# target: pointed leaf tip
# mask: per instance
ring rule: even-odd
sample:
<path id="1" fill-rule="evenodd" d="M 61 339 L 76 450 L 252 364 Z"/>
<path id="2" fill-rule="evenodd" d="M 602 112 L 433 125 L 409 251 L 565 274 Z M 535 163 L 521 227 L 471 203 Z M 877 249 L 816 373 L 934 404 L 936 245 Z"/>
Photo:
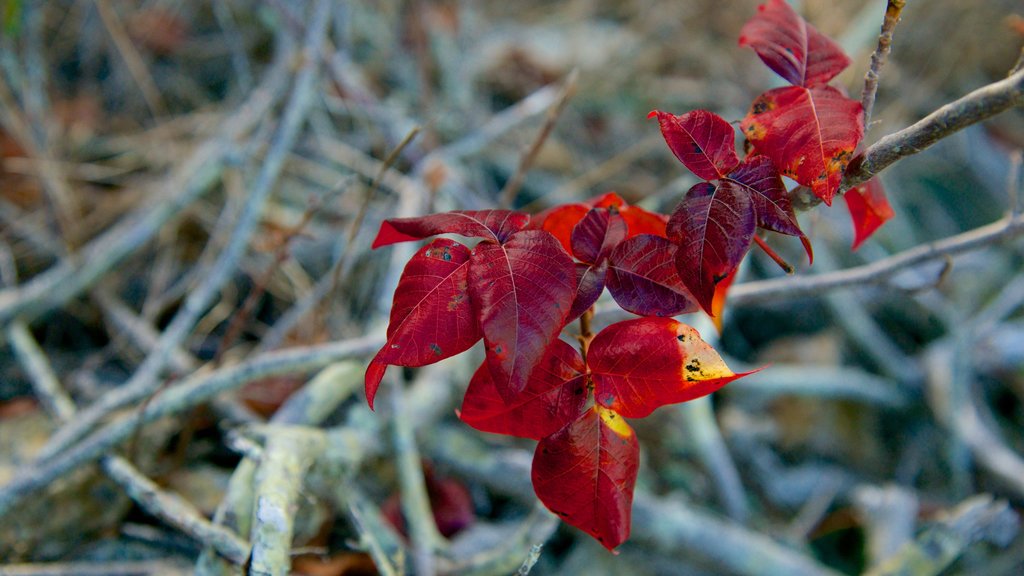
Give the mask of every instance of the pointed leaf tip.
<path id="1" fill-rule="evenodd" d="M 596 403 L 629 418 L 643 418 L 661 406 L 689 401 L 709 394 L 743 375 L 733 373 L 714 349 L 700 338 L 696 330 L 673 319 L 649 317 L 616 323 L 602 330 L 592 341 L 588 354 L 588 363 L 594 378 Z"/>
<path id="2" fill-rule="evenodd" d="M 664 139 L 677 159 L 696 175 L 705 180 L 712 180 L 722 178 L 740 163 L 735 150 L 735 132 L 731 124 L 719 116 L 706 110 L 694 110 L 678 116 L 658 111 L 656 113 Z"/>

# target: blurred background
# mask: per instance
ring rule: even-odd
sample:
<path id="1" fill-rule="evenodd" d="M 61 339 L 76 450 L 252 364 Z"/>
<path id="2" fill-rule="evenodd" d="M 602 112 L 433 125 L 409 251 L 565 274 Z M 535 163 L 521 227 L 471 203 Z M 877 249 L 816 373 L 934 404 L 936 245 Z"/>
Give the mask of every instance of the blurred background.
<path id="1" fill-rule="evenodd" d="M 249 539 L 255 462 L 270 451 L 276 425 L 327 438 L 296 501 L 292 568 L 296 573 L 353 575 L 395 572 L 505 574 L 536 560 L 535 574 L 858 574 L 881 566 L 911 574 L 1018 574 L 1024 571 L 1024 540 L 1016 528 L 1024 496 L 1024 244 L 1018 239 L 907 270 L 888 282 L 728 305 L 718 347 L 734 368 L 770 366 L 704 401 L 662 409 L 636 425 L 643 449 L 632 538 L 616 557 L 538 509 L 528 481 L 532 443 L 472 431 L 454 416 L 481 350 L 422 369 L 389 371 L 407 384 L 383 392 L 400 398 L 369 413 L 360 390 L 363 367 L 384 331 L 393 290 L 411 246 L 369 250 L 382 219 L 437 211 L 493 208 L 575 69 L 579 78 L 516 195 L 515 207 L 530 212 L 611 192 L 665 214 L 697 180 L 672 157 L 648 111 L 706 108 L 738 123 L 755 96 L 782 83 L 736 38 L 758 3 L 744 0 L 362 1 L 2 0 L 0 4 L 0 374 L 0 491 L 42 453 L 58 460 L 78 437 L 52 439 L 62 420 L 128 385 L 142 392 L 107 411 L 124 422 L 179 383 L 278 351 L 353 342 L 349 363 L 317 361 L 175 406 L 173 415 L 146 424 L 117 450 L 159 486 Z M 1019 108 L 957 134 L 885 171 L 882 177 L 897 215 L 856 252 L 844 202 L 799 215 L 817 255 L 811 268 L 793 238 L 768 238 L 802 276 L 858 266 L 994 222 L 1019 203 L 1024 114 Z M 67 573 L 190 573 L 198 560 L 205 573 L 232 573 L 201 541 L 130 499 L 109 470 L 88 465 L 20 502 L 0 524 L 0 559 L 16 574 L 41 574 L 60 562 Z M 1008 74 L 1024 46 L 1024 5 L 1018 0 L 908 2 L 881 80 L 867 143 L 909 125 L 939 106 Z M 858 98 L 886 2 L 791 2 L 810 23 L 839 42 L 854 61 L 836 82 Z M 432 559 L 406 529 L 424 531 L 422 519 L 404 519 L 397 495 L 420 460 L 440 532 Z M 767 257 L 754 250 L 735 285 L 783 275 Z M 706 317 L 687 317 L 709 341 L 720 338 Z M 40 391 L 40 381 L 55 383 L 70 397 L 56 402 Z M 596 328 L 625 316 L 604 307 Z"/>

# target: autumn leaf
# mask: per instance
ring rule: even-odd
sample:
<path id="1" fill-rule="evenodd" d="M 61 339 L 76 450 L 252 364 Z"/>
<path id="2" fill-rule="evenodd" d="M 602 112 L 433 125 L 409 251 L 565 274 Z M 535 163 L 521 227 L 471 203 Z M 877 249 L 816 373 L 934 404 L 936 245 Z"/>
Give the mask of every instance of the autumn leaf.
<path id="1" fill-rule="evenodd" d="M 573 255 L 582 262 L 595 264 L 606 258 L 615 246 L 625 239 L 627 232 L 627 226 L 624 220 L 617 211 L 613 212 L 609 209 L 593 208 L 573 227 L 570 240 Z"/>
<path id="2" fill-rule="evenodd" d="M 573 253 L 571 238 L 573 228 L 594 208 L 604 208 L 610 213 L 617 213 L 625 221 L 627 228 L 627 238 L 642 234 L 652 234 L 664 236 L 667 217 L 636 206 L 629 205 L 616 193 L 610 192 L 584 203 L 574 203 L 554 207 L 544 211 L 534 217 L 528 226 L 532 229 L 544 229 L 556 237 L 568 253 Z"/>
<path id="3" fill-rule="evenodd" d="M 742 131 L 759 152 L 769 157 L 781 173 L 812 189 L 813 193 L 829 205 L 838 189 L 844 172 L 863 134 L 863 111 L 860 103 L 845 96 L 837 89 L 830 87 L 805 88 L 794 86 L 771 90 L 758 97 L 741 123 Z"/>
<path id="4" fill-rule="evenodd" d="M 855 235 L 851 250 L 857 250 L 863 242 L 887 221 L 895 215 L 893 208 L 889 203 L 884 189 L 879 178 L 875 177 L 847 191 L 844 196 L 853 223 Z"/>
<path id="5" fill-rule="evenodd" d="M 597 334 L 590 345 L 587 361 L 593 376 L 596 403 L 628 418 L 643 418 L 661 406 L 689 401 L 709 394 L 745 374 L 734 374 L 713 348 L 700 338 L 696 330 L 671 318 L 648 317 L 613 324 Z"/>
<path id="6" fill-rule="evenodd" d="M 566 320 L 567 323 L 577 319 L 592 306 L 596 303 L 603 291 L 605 286 L 608 267 L 608 262 L 606 258 L 598 264 L 575 263 L 576 289 L 570 313 Z"/>
<path id="7" fill-rule="evenodd" d="M 676 270 L 676 246 L 666 239 L 658 236 L 645 234 L 634 237 L 619 244 L 609 258 L 608 272 L 606 283 L 613 298 L 624 309 L 637 315 L 669 316 L 692 312 L 698 309 L 695 300 L 683 283 Z"/>
<path id="8" fill-rule="evenodd" d="M 809 24 L 792 9 L 785 0 L 771 0 L 758 6 L 758 13 L 746 23 L 741 30 L 739 45 L 751 47 L 768 67 L 795 86 L 813 87 L 825 84 L 846 68 L 851 62 L 849 58 L 836 43 Z"/>
<path id="9" fill-rule="evenodd" d="M 534 455 L 531 477 L 535 492 L 546 507 L 567 523 L 590 534 L 609 550 L 613 550 L 628 538 L 630 530 L 632 498 L 639 466 L 639 446 L 635 433 L 620 415 L 596 404 L 570 424 L 539 442 Z"/>
<path id="10" fill-rule="evenodd" d="M 470 237 L 487 239 L 499 243 L 506 241 L 511 235 L 525 227 L 529 223 L 530 217 L 524 213 L 505 210 L 483 210 L 479 211 L 455 211 L 428 215 L 420 217 L 388 219 L 384 221 L 371 248 L 376 248 L 400 242 L 418 240 L 441 234 L 449 233 Z"/>
<path id="11" fill-rule="evenodd" d="M 565 324 L 576 290 L 576 278 L 572 261 L 552 235 L 542 230 L 526 230 L 513 235 L 505 244 L 482 242 L 473 250 L 469 267 L 469 291 L 474 312 L 480 323 L 486 346 L 487 363 L 499 392 L 505 399 L 511 399 L 526 387 L 531 372 L 541 360 L 548 346 L 557 336 Z"/>
<path id="12" fill-rule="evenodd" d="M 669 239 L 677 244 L 676 269 L 683 284 L 707 313 L 712 314 L 712 302 L 715 286 L 734 270 L 748 250 L 752 241 L 756 225 L 755 213 L 749 193 L 736 183 L 728 180 L 724 180 L 715 185 L 707 182 L 695 185 L 678 205 L 670 218 L 668 229 Z"/>
<path id="13" fill-rule="evenodd" d="M 701 179 L 710 180 L 722 178 L 740 163 L 735 150 L 735 133 L 733 127 L 725 120 L 716 114 L 705 110 L 695 110 L 679 116 L 659 111 L 652 111 L 647 118 L 657 117 L 661 131 L 666 142 L 674 154 L 687 168 Z"/>
<path id="14" fill-rule="evenodd" d="M 557 338 L 549 348 L 544 358 L 534 371 L 525 389 L 509 402 L 498 391 L 486 362 L 473 375 L 463 401 L 459 416 L 465 423 L 481 431 L 539 440 L 557 431 L 578 417 L 583 411 L 588 395 L 583 359 L 574 347 Z"/>
<path id="15" fill-rule="evenodd" d="M 468 282 L 468 273 L 470 266 L 470 250 L 458 242 L 448 239 L 437 239 L 419 250 L 406 265 L 395 292 L 385 344 L 370 362 L 365 378 L 366 396 L 371 409 L 381 380 L 388 365 L 421 366 L 433 363 L 465 351 L 481 338 L 482 333 L 471 303 Z"/>

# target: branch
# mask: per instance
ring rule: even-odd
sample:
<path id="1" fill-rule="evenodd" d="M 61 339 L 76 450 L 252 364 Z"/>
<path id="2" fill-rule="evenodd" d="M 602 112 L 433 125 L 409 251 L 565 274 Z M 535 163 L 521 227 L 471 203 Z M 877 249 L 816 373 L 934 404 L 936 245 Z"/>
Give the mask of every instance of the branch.
<path id="1" fill-rule="evenodd" d="M 103 456 L 115 447 L 129 439 L 139 427 L 163 417 L 184 412 L 209 400 L 221 392 L 236 389 L 250 382 L 272 376 L 315 370 L 342 360 L 368 354 L 383 345 L 384 339 L 382 333 L 367 337 L 323 345 L 291 349 L 266 354 L 236 365 L 219 369 L 208 373 L 192 375 L 154 399 L 143 413 L 124 415 L 90 434 L 65 452 L 50 460 L 21 467 L 10 482 L 0 488 L 0 518 L 9 513 L 13 507 L 25 498 L 58 480 L 66 474 Z"/>
<path id="2" fill-rule="evenodd" d="M 865 78 L 865 83 L 862 94 L 862 102 L 865 132 L 869 127 L 879 81 L 879 73 L 890 51 L 893 33 L 907 0 L 888 0 L 886 11 L 878 41 L 877 47 L 871 57 L 870 66 Z"/>
<path id="3" fill-rule="evenodd" d="M 827 290 L 881 282 L 909 268 L 930 261 L 985 247 L 1012 239 L 1024 233 L 1024 214 L 1002 219 L 988 225 L 938 241 L 916 247 L 869 264 L 839 271 L 811 276 L 797 276 L 745 283 L 734 286 L 729 293 L 730 305 L 750 305 L 774 300 L 787 299 L 818 295 Z"/>
<path id="4" fill-rule="evenodd" d="M 911 126 L 884 137 L 867 148 L 865 152 L 853 159 L 845 173 L 840 189 L 844 191 L 866 181 L 899 159 L 920 152 L 940 140 L 971 125 L 989 118 L 1009 109 L 1024 105 L 1024 70 L 1018 70 L 1007 78 L 980 88 L 949 104 L 943 106 Z"/>
<path id="5" fill-rule="evenodd" d="M 325 37 L 329 14 L 326 6 L 319 4 L 311 19 L 303 52 L 303 65 L 294 76 L 295 87 L 286 105 L 280 125 L 271 143 L 260 172 L 249 193 L 227 245 L 214 263 L 203 275 L 200 284 L 189 293 L 182 307 L 162 334 L 157 348 L 150 353 L 126 383 L 101 397 L 96 403 L 86 408 L 74 422 L 57 431 L 42 452 L 41 457 L 48 458 L 65 449 L 104 418 L 116 410 L 153 394 L 161 383 L 160 376 L 171 354 L 187 336 L 233 274 L 260 222 L 264 207 L 283 168 L 286 157 L 293 146 L 313 102 L 313 91 L 317 75 L 318 49 Z"/>

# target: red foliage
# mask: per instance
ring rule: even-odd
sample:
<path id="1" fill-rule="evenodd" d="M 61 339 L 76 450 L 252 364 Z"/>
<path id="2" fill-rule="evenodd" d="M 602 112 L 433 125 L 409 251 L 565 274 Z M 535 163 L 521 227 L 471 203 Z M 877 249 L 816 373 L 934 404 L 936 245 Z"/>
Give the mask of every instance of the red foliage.
<path id="1" fill-rule="evenodd" d="M 797 220 L 781 175 L 791 176 L 830 204 L 863 133 L 861 105 L 826 84 L 850 63 L 837 45 L 808 25 L 781 0 L 769 0 L 743 29 L 740 44 L 752 47 L 767 65 L 794 85 L 761 94 L 740 126 L 755 151 L 741 161 L 736 151 L 732 124 L 711 112 L 699 109 L 682 115 L 653 111 L 667 145 L 680 162 L 705 181 L 693 186 L 668 217 L 629 205 L 613 192 L 586 202 L 554 207 L 536 216 L 505 210 L 460 211 L 384 221 L 373 247 L 449 233 L 480 240 L 472 249 L 456 240 L 436 239 L 411 258 L 398 284 L 385 343 L 366 369 L 366 393 L 371 405 L 387 365 L 422 366 L 459 353 L 483 338 L 486 356 L 469 383 L 458 417 L 481 431 L 539 440 L 531 474 L 536 494 L 547 507 L 612 550 L 628 538 L 633 490 L 638 471 L 639 444 L 626 419 L 645 417 L 659 407 L 706 396 L 739 377 L 692 328 L 669 317 L 703 308 L 720 323 L 726 292 L 758 229 L 799 237 L 812 261 L 811 247 Z M 872 181 L 846 195 L 859 243 L 893 214 L 879 185 Z M 584 315 L 578 350 L 559 338 L 567 324 L 590 311 L 607 286 L 618 306 L 643 318 L 616 323 L 592 337 Z M 758 235 L 757 242 L 772 255 L 772 250 Z"/>
<path id="2" fill-rule="evenodd" d="M 630 530 L 632 497 L 639 466 L 639 444 L 634 432 L 624 420 L 613 411 L 595 405 L 577 419 L 556 433 L 541 440 L 536 448 L 532 470 L 532 482 L 537 496 L 549 509 L 568 523 L 585 531 L 611 551 L 628 538 Z"/>
<path id="3" fill-rule="evenodd" d="M 847 191 L 844 197 L 854 226 L 855 236 L 851 250 L 857 250 L 863 242 L 895 214 L 887 199 L 885 191 L 879 179 L 876 177 Z"/>

